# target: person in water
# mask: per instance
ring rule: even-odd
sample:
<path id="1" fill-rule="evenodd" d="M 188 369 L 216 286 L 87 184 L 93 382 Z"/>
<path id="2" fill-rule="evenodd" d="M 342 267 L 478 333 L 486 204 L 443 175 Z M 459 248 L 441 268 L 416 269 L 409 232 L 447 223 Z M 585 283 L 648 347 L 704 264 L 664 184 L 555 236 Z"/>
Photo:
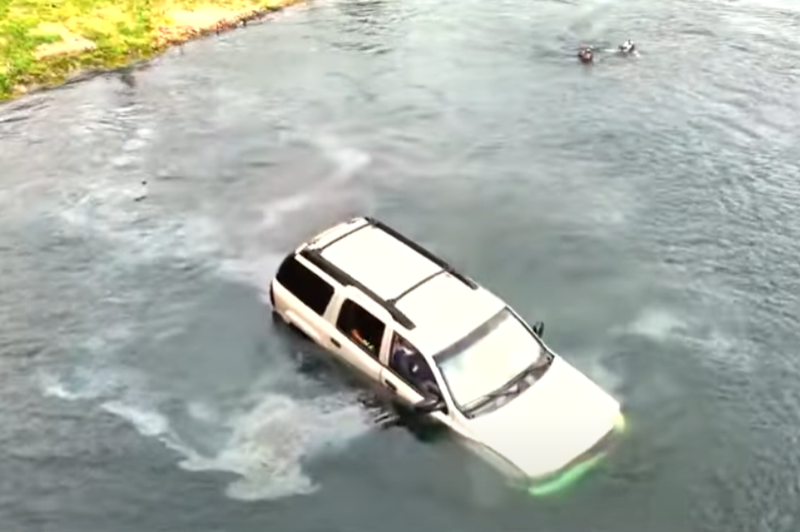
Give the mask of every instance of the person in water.
<path id="1" fill-rule="evenodd" d="M 628 54 L 633 53 L 636 49 L 635 44 L 629 39 L 630 40 L 626 40 L 623 44 L 619 45 L 619 51 L 624 54 Z"/>
<path id="2" fill-rule="evenodd" d="M 594 57 L 594 53 L 591 47 L 584 47 L 579 50 L 578 55 L 579 60 L 584 63 L 591 63 Z"/>

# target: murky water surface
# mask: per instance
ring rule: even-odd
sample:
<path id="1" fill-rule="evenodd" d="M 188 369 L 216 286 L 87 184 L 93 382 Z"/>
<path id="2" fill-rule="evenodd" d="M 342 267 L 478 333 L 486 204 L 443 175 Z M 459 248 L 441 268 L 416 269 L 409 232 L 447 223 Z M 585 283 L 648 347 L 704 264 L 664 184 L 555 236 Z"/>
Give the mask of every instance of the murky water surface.
<path id="1" fill-rule="evenodd" d="M 793 0 L 688 2 L 524 1 L 322 1 L 281 14 L 273 22 L 187 45 L 126 78 L 111 75 L 0 107 L 0 529 L 19 531 L 403 531 L 794 532 L 800 528 L 800 332 L 800 162 L 800 9 Z M 302 370 L 297 363 L 298 344 L 273 328 L 263 291 L 282 255 L 325 225 L 361 212 L 377 216 L 430 246 L 508 300 L 526 319 L 545 321 L 547 342 L 624 402 L 631 434 L 613 460 L 564 497 L 541 502 L 501 487 L 483 467 L 450 443 L 421 443 L 406 428 L 378 429 L 356 390 L 335 372 Z M 603 53 L 594 68 L 583 68 L 573 57 L 579 43 L 611 48 L 628 37 L 640 43 L 641 57 L 627 60 Z"/>

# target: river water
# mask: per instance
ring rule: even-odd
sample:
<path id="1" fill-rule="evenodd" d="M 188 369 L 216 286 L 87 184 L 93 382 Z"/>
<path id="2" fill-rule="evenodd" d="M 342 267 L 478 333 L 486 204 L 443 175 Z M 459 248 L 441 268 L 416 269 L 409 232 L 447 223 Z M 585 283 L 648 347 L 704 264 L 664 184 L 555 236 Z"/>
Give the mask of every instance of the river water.
<path id="1" fill-rule="evenodd" d="M 6 532 L 402 531 L 785 532 L 800 530 L 800 332 L 800 162 L 800 8 L 793 0 L 531 1 L 337 0 L 290 9 L 266 24 L 185 45 L 142 69 L 24 98 L 0 108 L 0 526 Z M 611 461 L 563 496 L 541 501 L 505 488 L 489 471 L 447 440 L 424 442 L 402 427 L 379 428 L 361 393 L 335 371 L 306 364 L 315 354 L 272 326 L 263 291 L 281 257 L 301 240 L 334 222 L 360 213 L 373 214 L 436 250 L 510 302 L 526 319 L 545 321 L 548 344 L 624 402 L 630 433 Z M 639 43 L 640 58 L 622 59 L 605 52 L 591 69 L 578 64 L 573 53 L 583 43 L 610 48 L 628 37 Z"/>

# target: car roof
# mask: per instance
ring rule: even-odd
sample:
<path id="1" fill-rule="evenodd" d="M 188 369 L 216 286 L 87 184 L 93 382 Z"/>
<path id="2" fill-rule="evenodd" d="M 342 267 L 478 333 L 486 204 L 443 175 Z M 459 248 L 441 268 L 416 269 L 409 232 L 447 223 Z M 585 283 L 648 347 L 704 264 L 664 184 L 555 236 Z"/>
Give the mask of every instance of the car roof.
<path id="1" fill-rule="evenodd" d="M 490 292 L 456 270 L 442 259 L 385 224 L 372 218 L 361 217 L 337 225 L 324 231 L 296 250 L 303 256 L 344 284 L 354 284 L 368 296 L 383 306 L 396 320 L 395 326 L 403 336 L 424 354 L 432 355 L 463 337 L 489 319 L 505 306 L 504 302 Z"/>
<path id="2" fill-rule="evenodd" d="M 487 290 L 480 288 L 472 290 L 450 274 L 444 273 L 433 278 L 410 293 L 398 302 L 397 307 L 417 325 L 406 333 L 407 338 L 419 351 L 432 356 L 464 337 L 487 321 L 505 306 L 504 302 Z"/>
<path id="3" fill-rule="evenodd" d="M 368 225 L 329 245 L 321 253 L 324 258 L 362 283 L 383 299 L 391 299 L 400 295 L 409 288 L 428 277 L 442 270 L 442 268 L 381 229 L 372 225 Z"/>

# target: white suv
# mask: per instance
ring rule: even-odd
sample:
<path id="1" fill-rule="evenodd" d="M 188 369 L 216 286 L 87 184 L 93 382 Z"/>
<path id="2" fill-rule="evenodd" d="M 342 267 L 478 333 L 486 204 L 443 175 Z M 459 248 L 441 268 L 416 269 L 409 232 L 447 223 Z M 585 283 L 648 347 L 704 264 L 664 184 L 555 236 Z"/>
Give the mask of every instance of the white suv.
<path id="1" fill-rule="evenodd" d="M 513 478 L 520 479 L 532 495 L 552 494 L 574 481 L 606 455 L 625 425 L 618 402 L 543 343 L 541 322 L 533 329 L 506 303 L 427 250 L 376 219 L 361 217 L 331 227 L 297 248 L 283 261 L 270 287 L 271 302 L 277 315 L 408 407 L 451 428 L 472 449 Z"/>

